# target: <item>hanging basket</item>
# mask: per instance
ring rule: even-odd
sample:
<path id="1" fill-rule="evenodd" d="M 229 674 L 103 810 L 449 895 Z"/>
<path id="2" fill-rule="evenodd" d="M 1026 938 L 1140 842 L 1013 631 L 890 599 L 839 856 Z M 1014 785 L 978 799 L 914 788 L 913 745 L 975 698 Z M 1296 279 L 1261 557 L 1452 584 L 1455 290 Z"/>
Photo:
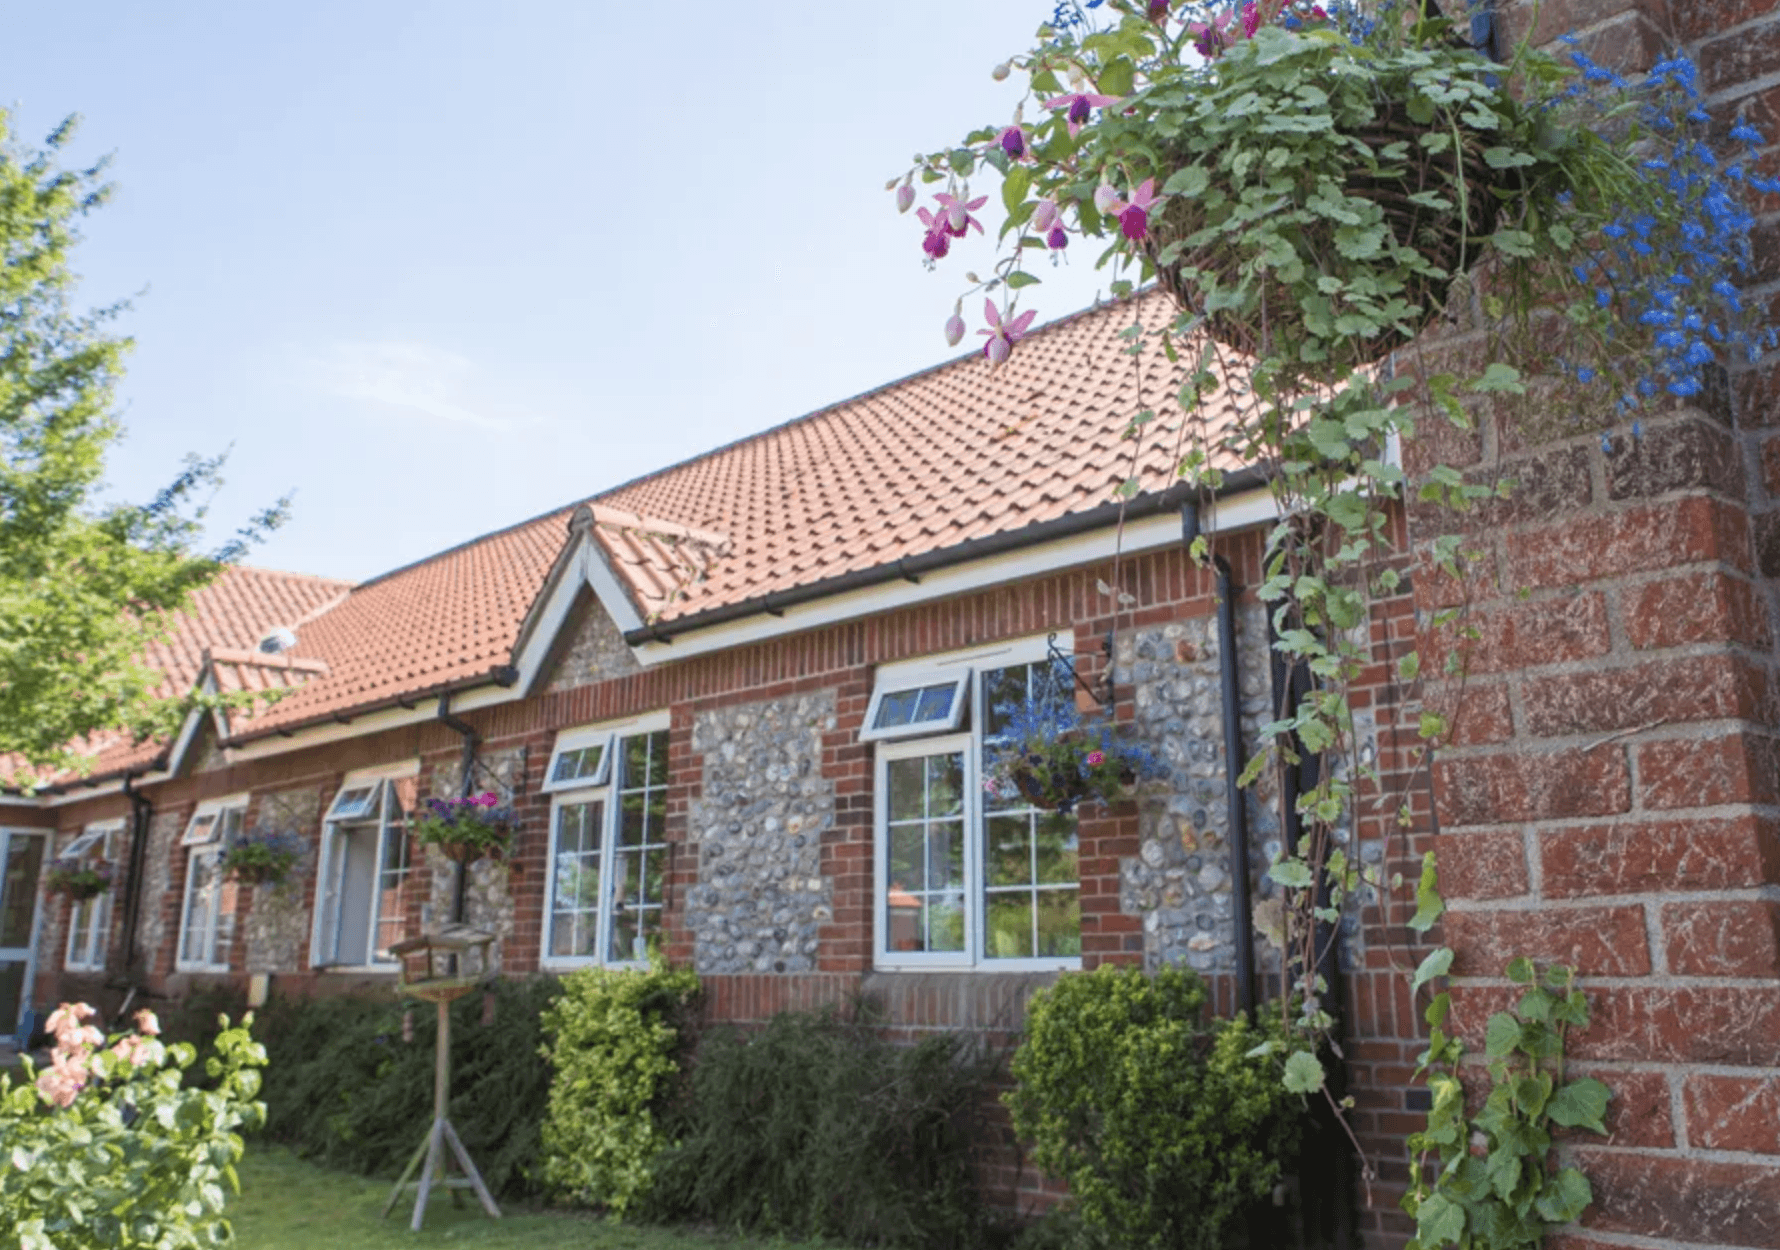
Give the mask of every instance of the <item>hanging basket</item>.
<path id="1" fill-rule="evenodd" d="M 1478 241 L 1495 231 L 1500 205 L 1491 188 L 1506 176 L 1483 160 L 1480 135 L 1463 129 L 1458 132 L 1466 221 L 1451 213 L 1414 202 L 1415 195 L 1431 191 L 1457 202 L 1452 152 L 1426 155 L 1424 163 L 1403 168 L 1401 179 L 1378 176 L 1357 165 L 1344 183 L 1347 194 L 1376 204 L 1397 244 L 1414 249 L 1446 277 L 1411 274 L 1401 297 L 1416 310 L 1407 323 L 1417 333 L 1441 314 L 1453 276 L 1479 253 Z M 1213 275 L 1220 290 L 1236 289 L 1246 257 L 1221 237 L 1182 251 L 1168 266 L 1157 260 L 1171 244 L 1191 237 L 1206 227 L 1201 203 L 1191 197 L 1175 196 L 1166 201 L 1141 247 L 1157 270 L 1157 281 L 1185 314 L 1204 313 L 1199 284 L 1183 270 Z M 1303 337 L 1303 315 L 1293 289 L 1267 275 L 1256 312 L 1239 316 L 1223 310 L 1206 316 L 1205 331 L 1215 341 L 1249 357 Z M 1418 142 L 1428 129 L 1412 120 L 1402 102 L 1392 102 L 1353 137 L 1375 152 L 1400 143 L 1412 154 L 1424 151 Z M 1335 242 L 1336 223 L 1323 218 L 1307 226 L 1297 248 L 1310 273 L 1316 274 L 1320 260 L 1339 256 Z M 1413 337 L 1391 328 L 1371 338 L 1351 340 L 1358 364 L 1377 361 Z"/>
<path id="2" fill-rule="evenodd" d="M 46 886 L 51 892 L 61 894 L 76 903 L 85 902 L 109 892 L 112 882 L 86 873 L 58 874 L 52 870 L 46 881 Z"/>
<path id="3" fill-rule="evenodd" d="M 1064 813 L 1072 811 L 1081 801 L 1099 796 L 1090 780 L 1082 776 L 1072 757 L 1064 757 L 1069 767 L 1055 767 L 1041 755 L 1028 755 L 1010 764 L 1007 770 L 1007 776 L 1021 796 L 1034 807 Z"/>
<path id="4" fill-rule="evenodd" d="M 288 876 L 290 866 L 281 866 L 264 863 L 237 864 L 230 869 L 230 873 L 238 883 L 249 886 L 268 884 L 276 886 L 282 884 Z"/>

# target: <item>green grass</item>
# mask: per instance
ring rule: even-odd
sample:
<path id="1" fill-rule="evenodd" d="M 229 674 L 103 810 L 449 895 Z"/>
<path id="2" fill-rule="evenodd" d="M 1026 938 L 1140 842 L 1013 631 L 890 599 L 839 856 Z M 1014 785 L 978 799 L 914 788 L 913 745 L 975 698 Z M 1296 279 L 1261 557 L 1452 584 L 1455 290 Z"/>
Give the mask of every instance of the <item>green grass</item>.
<path id="1" fill-rule="evenodd" d="M 438 1245 L 479 1247 L 485 1250 L 525 1250 L 560 1247 L 569 1250 L 756 1250 L 771 1243 L 722 1238 L 703 1232 L 622 1225 L 589 1215 L 506 1208 L 502 1220 L 488 1219 L 467 1193 L 463 1209 L 455 1208 L 448 1194 L 430 1200 L 421 1234 L 411 1234 L 412 1195 L 385 1220 L 380 1217 L 390 1183 L 327 1170 L 304 1161 L 283 1150 L 251 1144 L 240 1168 L 242 1194 L 229 1208 L 239 1250 L 411 1250 Z"/>

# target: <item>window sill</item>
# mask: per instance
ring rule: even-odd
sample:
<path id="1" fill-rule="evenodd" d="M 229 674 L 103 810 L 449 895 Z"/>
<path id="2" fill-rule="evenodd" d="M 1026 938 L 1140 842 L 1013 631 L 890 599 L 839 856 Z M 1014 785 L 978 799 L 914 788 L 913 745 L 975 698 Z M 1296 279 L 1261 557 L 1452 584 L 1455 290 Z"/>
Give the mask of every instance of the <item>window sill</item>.
<path id="1" fill-rule="evenodd" d="M 880 972 L 905 973 L 919 973 L 986 974 L 1079 971 L 1083 965 L 1080 958 L 1046 958 L 985 960 L 974 963 L 934 962 L 915 960 L 900 960 L 880 956 L 874 960 L 873 970 Z"/>
<path id="2" fill-rule="evenodd" d="M 219 965 L 182 962 L 176 962 L 175 972 L 182 974 L 226 974 L 232 971 L 230 965 L 226 964 Z"/>
<path id="3" fill-rule="evenodd" d="M 603 968 L 613 970 L 644 970 L 650 966 L 648 960 L 610 961 L 603 963 L 595 958 L 582 958 L 550 957 L 541 960 L 539 965 L 540 971 L 571 971 L 589 968 Z"/>

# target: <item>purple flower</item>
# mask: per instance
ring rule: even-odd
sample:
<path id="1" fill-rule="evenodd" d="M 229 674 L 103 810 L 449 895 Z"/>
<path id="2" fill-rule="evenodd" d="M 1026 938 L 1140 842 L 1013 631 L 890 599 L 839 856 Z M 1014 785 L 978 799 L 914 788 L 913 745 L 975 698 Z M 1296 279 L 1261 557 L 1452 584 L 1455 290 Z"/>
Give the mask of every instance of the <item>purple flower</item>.
<path id="1" fill-rule="evenodd" d="M 1073 138 L 1089 120 L 1092 109 L 1109 107 L 1118 103 L 1121 97 L 1090 93 L 1075 93 L 1053 98 L 1044 102 L 1044 107 L 1052 109 L 1065 108 L 1069 133 Z"/>
<path id="2" fill-rule="evenodd" d="M 953 347 L 957 346 L 966 333 L 966 326 L 959 312 L 955 311 L 945 324 L 944 331 L 947 344 Z"/>
<path id="3" fill-rule="evenodd" d="M 923 239 L 923 250 L 931 260 L 937 260 L 945 257 L 949 250 L 951 234 L 943 214 L 936 215 L 927 208 L 923 207 L 917 210 L 917 215 L 927 229 Z"/>
<path id="4" fill-rule="evenodd" d="M 1018 160 L 1026 155 L 1028 148 L 1027 141 L 1023 127 L 1016 124 L 1005 128 L 997 138 L 997 142 L 1005 154 L 1012 159 Z"/>
<path id="5" fill-rule="evenodd" d="M 1053 250 L 1064 250 L 1068 245 L 1068 236 L 1062 225 L 1056 225 L 1046 237 L 1047 246 Z"/>
<path id="6" fill-rule="evenodd" d="M 984 232 L 980 221 L 970 215 L 988 201 L 986 196 L 965 202 L 948 193 L 936 193 L 934 197 L 944 210 L 935 218 L 945 223 L 954 237 L 963 237 L 971 226 L 980 233 Z"/>

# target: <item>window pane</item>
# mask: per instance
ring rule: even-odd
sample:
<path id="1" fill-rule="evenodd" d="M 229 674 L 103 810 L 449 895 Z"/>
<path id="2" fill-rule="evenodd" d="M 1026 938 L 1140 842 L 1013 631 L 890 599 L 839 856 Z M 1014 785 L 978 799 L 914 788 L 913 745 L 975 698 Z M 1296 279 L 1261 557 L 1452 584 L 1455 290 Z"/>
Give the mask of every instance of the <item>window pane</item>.
<path id="1" fill-rule="evenodd" d="M 878 713 L 873 728 L 886 728 L 907 725 L 914 719 L 919 692 L 906 690 L 886 693 L 880 701 Z"/>
<path id="2" fill-rule="evenodd" d="M 1038 954 L 1043 957 L 1077 957 L 1081 954 L 1079 890 L 1074 889 L 1037 891 L 1035 912 Z"/>
<path id="3" fill-rule="evenodd" d="M 963 754 L 954 753 L 928 757 L 927 781 L 928 789 L 926 814 L 931 817 L 962 815 L 964 801 Z"/>
<path id="4" fill-rule="evenodd" d="M 919 891 L 926 889 L 924 826 L 917 824 L 912 826 L 892 827 L 889 831 L 889 856 L 888 875 L 892 890 L 900 889 Z"/>
<path id="5" fill-rule="evenodd" d="M 949 720 L 954 696 L 957 688 L 952 683 L 928 687 L 919 692 L 918 705 L 913 716 L 913 722 L 918 723 Z"/>
<path id="6" fill-rule="evenodd" d="M 1030 818 L 1024 815 L 990 817 L 987 821 L 984 861 L 987 884 L 991 886 L 1021 885 L 1029 882 L 1031 869 Z"/>
<path id="7" fill-rule="evenodd" d="M 552 782 L 563 782 L 593 776 L 598 773 L 605 748 L 604 742 L 561 752 L 552 775 Z"/>
<path id="8" fill-rule="evenodd" d="M 195 850 L 189 856 L 185 907 L 182 925 L 180 960 L 190 963 L 210 963 L 210 937 L 216 889 L 216 856 L 209 851 Z"/>
<path id="9" fill-rule="evenodd" d="M 928 828 L 928 868 L 927 881 L 929 889 L 947 888 L 959 891 L 963 888 L 963 857 L 964 841 L 962 821 L 933 822 Z"/>
<path id="10" fill-rule="evenodd" d="M 1045 813 L 1032 818 L 1036 824 L 1036 881 L 1044 884 L 1061 883 L 1075 884 L 1079 880 L 1077 823 L 1074 814 Z"/>
<path id="11" fill-rule="evenodd" d="M 1001 733 L 1013 707 L 1024 701 L 1027 696 L 1027 676 L 1030 666 L 1022 665 L 1009 668 L 990 670 L 982 675 L 984 718 L 983 733 L 986 738 L 993 738 Z"/>
<path id="12" fill-rule="evenodd" d="M 220 838 L 226 841 L 239 835 L 242 829 L 246 811 L 245 807 L 237 807 L 225 810 L 221 815 L 220 824 Z"/>
<path id="13" fill-rule="evenodd" d="M 889 819 L 894 822 L 921 818 L 925 813 L 925 762 L 922 758 L 892 759 L 888 764 L 888 799 Z"/>
<path id="14" fill-rule="evenodd" d="M 600 900 L 600 844 L 604 807 L 602 802 L 563 804 L 558 810 L 552 869 L 553 896 L 549 948 L 553 957 L 587 957 L 595 954 Z"/>
<path id="15" fill-rule="evenodd" d="M 376 927 L 373 947 L 376 961 L 389 961 L 388 948 L 403 938 L 406 926 L 406 906 L 411 890 L 409 884 L 413 878 L 407 835 L 404 826 L 393 824 L 385 828 L 380 851 L 380 864 L 376 910 Z"/>
<path id="16" fill-rule="evenodd" d="M 645 794 L 639 791 L 624 794 L 620 800 L 619 845 L 626 847 L 641 846 L 646 840 Z"/>
<path id="17" fill-rule="evenodd" d="M 928 951 L 957 952 L 964 950 L 964 899 L 962 893 L 952 893 L 932 897 L 928 905 Z"/>
<path id="18" fill-rule="evenodd" d="M 29 944 L 38 882 L 41 870 L 45 844 L 45 838 L 15 834 L 7 840 L 6 860 L 0 867 L 0 947 L 24 947 Z M 0 1017 L 0 1027 L 6 1027 L 8 1020 Z"/>
<path id="19" fill-rule="evenodd" d="M 1025 958 L 1033 955 L 1032 911 L 1030 894 L 1025 891 L 1006 893 L 991 893 L 987 896 L 985 946 L 985 955 L 989 958 Z"/>

